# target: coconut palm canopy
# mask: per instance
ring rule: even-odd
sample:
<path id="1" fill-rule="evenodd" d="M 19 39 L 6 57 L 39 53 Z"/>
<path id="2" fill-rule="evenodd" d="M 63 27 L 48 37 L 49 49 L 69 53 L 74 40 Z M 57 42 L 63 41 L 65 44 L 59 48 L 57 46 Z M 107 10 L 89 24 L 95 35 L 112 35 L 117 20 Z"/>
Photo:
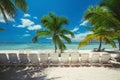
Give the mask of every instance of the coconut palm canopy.
<path id="1" fill-rule="evenodd" d="M 119 7 L 120 8 L 119 4 L 120 0 L 117 4 L 117 0 L 116 1 L 114 0 L 109 1 L 107 0 L 103 0 L 103 2 L 99 5 L 101 6 L 95 6 L 97 7 L 93 6 L 89 7 L 84 16 L 84 19 L 88 21 L 91 25 L 93 25 L 92 29 L 91 29 L 93 32 L 93 34 L 90 34 L 88 35 L 79 43 L 78 48 L 85 45 L 91 40 L 99 40 L 100 42 L 100 44 L 98 50 L 99 52 L 101 49 L 101 44 L 104 39 L 104 41 L 105 43 L 110 44 L 114 47 L 116 47 L 114 40 L 116 39 L 116 36 L 119 43 L 119 50 L 120 48 L 120 37 L 119 39 L 120 35 L 119 37 L 120 24 L 119 17 L 115 17 L 120 15 L 117 15 L 119 11 Z M 113 35 L 108 35 L 111 33 Z M 117 9 L 118 11 L 116 11 Z"/>
<path id="2" fill-rule="evenodd" d="M 66 35 L 71 35 L 71 37 L 75 37 L 74 36 L 73 32 L 65 28 L 63 28 L 63 26 L 68 24 L 68 20 L 64 17 L 55 15 L 54 13 L 49 13 L 48 15 L 41 17 L 43 18 L 39 21 L 44 25 L 42 26 L 46 29 L 42 30 L 38 30 L 34 38 L 33 37 L 33 42 L 36 42 L 38 38 L 40 38 L 42 36 L 52 36 L 52 42 L 54 43 L 55 47 L 55 53 L 58 48 L 59 50 L 60 48 L 61 52 L 65 49 L 66 49 L 66 47 L 63 41 L 63 40 L 69 43 L 71 43 L 71 39 Z"/>
<path id="3" fill-rule="evenodd" d="M 16 13 L 16 9 L 18 8 L 25 12 L 26 11 L 28 7 L 26 2 L 24 1 L 26 0 L 0 0 L 0 13 L 2 13 L 2 15 L 4 18 L 5 22 L 7 22 L 8 21 L 7 16 L 10 16 L 8 17 L 13 18 L 14 17 Z"/>

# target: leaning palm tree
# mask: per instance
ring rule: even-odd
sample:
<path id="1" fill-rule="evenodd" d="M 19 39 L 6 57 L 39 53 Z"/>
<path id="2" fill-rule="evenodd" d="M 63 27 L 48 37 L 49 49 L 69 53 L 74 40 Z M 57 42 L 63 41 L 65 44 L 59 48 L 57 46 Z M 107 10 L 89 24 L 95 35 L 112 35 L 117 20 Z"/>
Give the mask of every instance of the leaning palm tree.
<path id="1" fill-rule="evenodd" d="M 67 25 L 68 24 L 68 20 L 64 17 L 58 16 L 53 13 L 49 13 L 49 15 L 43 16 L 40 22 L 42 23 L 45 29 L 43 30 L 38 30 L 34 38 L 33 37 L 33 42 L 36 42 L 39 37 L 44 36 L 52 36 L 52 40 L 54 44 L 55 48 L 55 52 L 56 52 L 58 48 L 59 50 L 60 48 L 61 52 L 65 49 L 66 49 L 66 47 L 64 43 L 64 41 L 68 41 L 66 42 L 71 43 L 71 39 L 67 36 L 70 35 L 73 37 L 74 37 L 73 31 L 72 33 L 71 31 L 64 28 L 63 29 L 63 25 Z"/>
<path id="2" fill-rule="evenodd" d="M 18 8 L 25 12 L 26 11 L 28 7 L 26 1 L 24 0 L 0 0 L 0 14 L 1 12 L 3 16 L 6 23 L 8 21 L 7 16 L 11 17 L 9 18 L 14 18 L 14 16 L 16 13 L 16 9 Z"/>
<path id="3" fill-rule="evenodd" d="M 107 42 L 105 43 L 109 43 L 108 42 L 112 44 L 114 43 L 113 38 L 112 39 L 109 37 L 114 37 L 110 35 L 107 35 L 107 32 L 110 31 L 115 32 L 114 28 L 115 29 L 120 29 L 120 24 L 118 20 L 112 15 L 113 13 L 109 10 L 107 8 L 98 6 L 94 7 L 95 6 L 90 6 L 86 12 L 83 18 L 85 19 L 83 20 L 87 20 L 92 26 L 94 30 L 92 35 L 89 35 L 89 37 L 87 36 L 82 42 L 86 41 L 86 38 L 89 38 L 91 41 L 92 36 L 94 38 L 98 38 L 96 39 L 100 40 L 100 46 L 101 44 L 102 40 L 105 40 L 105 38 Z M 81 44 L 82 45 L 80 41 L 79 46 L 79 48 Z M 105 33 L 103 36 L 104 31 Z M 98 50 L 100 50 L 100 47 L 99 48 Z M 98 36 L 100 37 L 97 37 Z"/>
<path id="4" fill-rule="evenodd" d="M 118 23 L 120 23 L 120 4 L 120 0 L 103 0 L 100 4 L 100 6 L 105 7 L 107 7 L 113 14 L 113 15 L 115 18 L 116 19 L 119 21 Z M 118 35 L 116 39 L 118 40 L 119 46 L 119 51 L 120 49 L 120 35 Z M 120 29 L 114 28 L 115 32 L 118 34 L 120 34 Z M 119 25 L 118 27 L 120 27 Z"/>
<path id="5" fill-rule="evenodd" d="M 97 50 L 97 51 L 101 51 L 102 46 L 102 42 L 106 43 L 104 44 L 109 44 L 113 47 L 116 48 L 116 46 L 114 40 L 111 36 L 107 36 L 111 33 L 113 32 L 109 31 L 105 32 L 101 31 L 103 32 L 96 32 L 98 31 L 91 33 L 93 34 L 88 34 L 84 39 L 79 42 L 78 47 L 78 48 L 88 45 L 86 44 L 90 44 L 88 43 L 94 41 L 99 41 L 100 43 L 99 42 L 99 46 Z"/>

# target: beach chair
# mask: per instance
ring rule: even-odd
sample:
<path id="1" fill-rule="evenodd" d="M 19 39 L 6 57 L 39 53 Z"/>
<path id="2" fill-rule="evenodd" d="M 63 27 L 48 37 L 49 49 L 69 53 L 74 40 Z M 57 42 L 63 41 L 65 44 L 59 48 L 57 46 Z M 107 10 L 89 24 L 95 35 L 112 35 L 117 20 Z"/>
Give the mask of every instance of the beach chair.
<path id="1" fill-rule="evenodd" d="M 39 68 L 40 67 L 39 58 L 38 60 L 38 55 L 34 53 L 31 53 L 29 54 L 30 66 Z"/>
<path id="2" fill-rule="evenodd" d="M 9 65 L 9 61 L 6 54 L 4 53 L 0 53 L 0 65 L 1 67 L 4 66 L 2 67 L 6 66 L 5 67 Z"/>
<path id="3" fill-rule="evenodd" d="M 28 66 L 30 62 L 28 58 L 27 54 L 21 53 L 19 55 L 20 64 L 24 66 Z"/>
<path id="4" fill-rule="evenodd" d="M 63 53 L 61 54 L 61 58 L 60 62 L 61 66 L 67 66 L 65 67 L 70 66 L 70 61 L 69 54 L 67 53 Z"/>
<path id="5" fill-rule="evenodd" d="M 34 53 L 29 53 L 29 58 L 30 64 L 28 65 L 32 67 L 28 69 L 30 70 L 27 71 L 27 74 L 29 74 L 29 76 L 33 76 L 31 75 L 34 74 L 37 72 L 41 73 L 41 67 L 38 54 Z"/>
<path id="6" fill-rule="evenodd" d="M 71 63 L 70 61 L 71 66 L 78 66 L 76 67 L 80 66 L 80 57 L 79 53 L 72 53 L 71 56 Z"/>
<path id="7" fill-rule="evenodd" d="M 54 54 L 50 54 L 50 66 L 59 66 L 59 54 L 55 53 Z"/>
<path id="8" fill-rule="evenodd" d="M 16 53 L 10 53 L 8 54 L 9 58 L 9 59 L 11 66 L 15 66 L 16 67 L 20 65 L 20 63 Z"/>
<path id="9" fill-rule="evenodd" d="M 44 54 L 39 54 L 40 62 L 41 67 L 42 65 L 42 68 L 49 67 L 50 62 L 48 54 L 42 53 Z"/>
<path id="10" fill-rule="evenodd" d="M 101 58 L 101 62 L 102 66 L 112 66 L 111 62 L 110 64 L 111 58 L 110 54 L 102 54 Z"/>
<path id="11" fill-rule="evenodd" d="M 89 54 L 87 53 L 82 53 L 81 56 L 81 62 L 82 66 L 89 66 L 90 65 L 89 60 Z"/>
<path id="12" fill-rule="evenodd" d="M 94 66 L 100 66 L 100 54 L 98 53 L 93 53 L 91 57 L 91 65 Z"/>

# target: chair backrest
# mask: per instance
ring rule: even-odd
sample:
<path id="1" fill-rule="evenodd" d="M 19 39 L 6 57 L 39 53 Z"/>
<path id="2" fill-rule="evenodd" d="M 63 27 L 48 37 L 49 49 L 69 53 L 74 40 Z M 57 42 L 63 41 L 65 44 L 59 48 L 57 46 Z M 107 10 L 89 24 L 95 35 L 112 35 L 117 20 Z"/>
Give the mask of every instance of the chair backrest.
<path id="1" fill-rule="evenodd" d="M 54 64 L 58 64 L 59 62 L 59 54 L 55 53 L 54 54 L 50 54 L 51 62 Z"/>
<path id="2" fill-rule="evenodd" d="M 91 57 L 91 62 L 94 63 L 99 63 L 100 61 L 99 62 L 100 56 L 100 54 L 98 53 L 93 53 Z"/>
<path id="3" fill-rule="evenodd" d="M 25 64 L 29 63 L 28 57 L 27 54 L 21 53 L 20 52 L 19 57 L 21 63 L 25 63 Z"/>
<path id="4" fill-rule="evenodd" d="M 4 53 L 0 53 L 0 64 L 8 64 L 9 62 L 9 61 L 6 54 Z"/>
<path id="5" fill-rule="evenodd" d="M 111 58 L 110 54 L 102 54 L 101 58 L 101 62 L 104 63 L 108 63 L 109 62 Z"/>
<path id="6" fill-rule="evenodd" d="M 84 63 L 88 63 L 89 61 L 89 54 L 87 53 L 82 53 L 81 56 L 81 62 Z"/>
<path id="7" fill-rule="evenodd" d="M 10 63 L 17 63 L 15 64 L 19 63 L 19 60 L 16 53 L 10 53 L 8 54 Z"/>
<path id="8" fill-rule="evenodd" d="M 38 55 L 34 53 L 30 53 L 29 56 L 29 57 L 31 64 L 36 65 L 40 64 L 39 63 Z"/>
<path id="9" fill-rule="evenodd" d="M 62 53 L 61 56 L 61 63 L 63 63 L 63 65 L 69 64 L 69 54 L 67 53 Z"/>
<path id="10" fill-rule="evenodd" d="M 44 64 L 44 65 L 48 64 L 48 54 L 44 54 L 46 53 L 42 54 L 39 54 L 40 59 L 40 63 Z"/>
<path id="11" fill-rule="evenodd" d="M 79 53 L 72 53 L 71 56 L 71 63 L 73 64 L 80 63 L 79 58 Z"/>

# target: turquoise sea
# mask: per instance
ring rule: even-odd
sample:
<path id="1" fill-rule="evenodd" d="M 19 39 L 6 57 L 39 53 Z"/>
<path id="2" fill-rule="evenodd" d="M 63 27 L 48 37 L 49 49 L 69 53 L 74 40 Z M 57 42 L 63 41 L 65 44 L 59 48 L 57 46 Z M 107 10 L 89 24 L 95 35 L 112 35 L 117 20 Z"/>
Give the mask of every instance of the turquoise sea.
<path id="1" fill-rule="evenodd" d="M 49 42 L 48 44 L 48 42 L 36 43 L 17 43 L 19 42 L 14 43 L 13 42 L 11 43 L 12 42 L 8 43 L 3 42 L 5 43 L 0 43 L 0 50 L 12 50 L 25 49 L 30 49 L 35 50 L 42 49 L 40 50 L 50 49 L 54 49 L 54 45 L 53 44 Z M 100 43 L 91 43 L 87 45 L 88 46 L 82 47 L 80 49 L 81 50 L 93 50 L 94 48 L 98 48 L 99 44 Z M 70 44 L 65 43 L 67 47 L 67 49 L 78 49 L 77 46 L 78 48 L 78 42 L 72 42 L 74 43 Z M 102 48 L 109 49 L 114 49 L 109 45 L 102 44 Z"/>

